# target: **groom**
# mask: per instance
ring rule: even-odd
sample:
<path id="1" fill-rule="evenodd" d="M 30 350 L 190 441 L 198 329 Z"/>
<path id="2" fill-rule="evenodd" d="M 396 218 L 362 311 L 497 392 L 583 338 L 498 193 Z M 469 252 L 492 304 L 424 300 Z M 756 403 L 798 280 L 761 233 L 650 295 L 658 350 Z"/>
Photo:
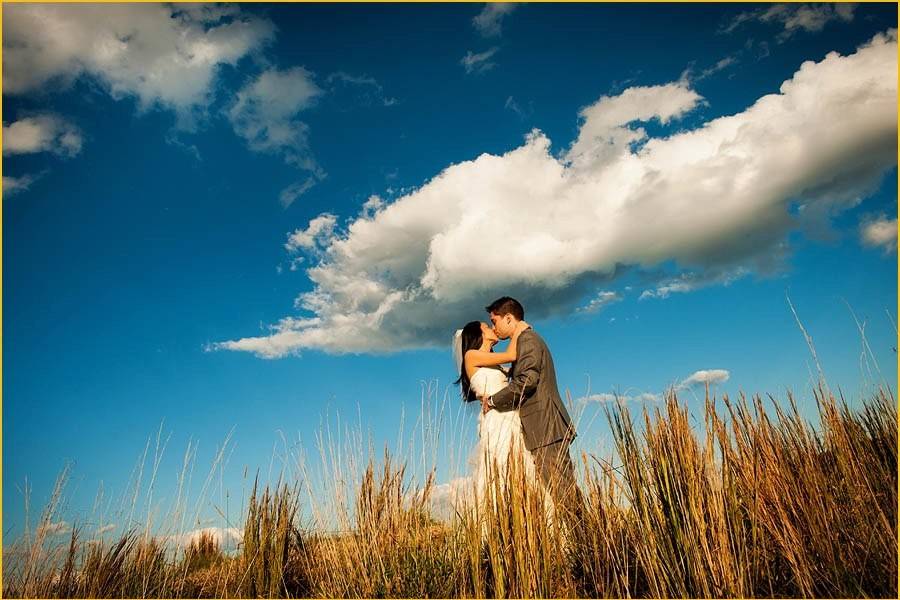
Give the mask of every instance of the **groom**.
<path id="1" fill-rule="evenodd" d="M 517 345 L 517 359 L 512 366 L 509 385 L 493 396 L 481 398 L 484 412 L 492 409 L 500 411 L 519 410 L 526 447 L 533 455 L 538 472 L 557 504 L 568 507 L 576 515 L 578 490 L 575 483 L 574 467 L 568 449 L 576 434 L 571 418 L 559 395 L 554 364 L 549 350 L 543 339 L 530 328 L 519 334 Z M 498 338 L 508 339 L 514 332 L 518 323 L 524 320 L 524 308 L 516 299 L 504 296 L 486 307 Z"/>

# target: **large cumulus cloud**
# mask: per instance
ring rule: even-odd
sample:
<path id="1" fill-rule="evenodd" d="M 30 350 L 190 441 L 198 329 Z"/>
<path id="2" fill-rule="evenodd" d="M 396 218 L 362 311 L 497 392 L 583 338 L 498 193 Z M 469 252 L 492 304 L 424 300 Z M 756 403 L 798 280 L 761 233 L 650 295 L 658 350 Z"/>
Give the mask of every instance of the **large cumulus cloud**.
<path id="1" fill-rule="evenodd" d="M 860 202 L 896 162 L 897 40 L 895 30 L 877 36 L 848 57 L 831 53 L 819 62 L 807 61 L 775 93 L 761 97 L 743 112 L 710 120 L 694 130 L 650 139 L 639 123 L 656 119 L 665 123 L 679 118 L 705 101 L 685 82 L 632 88 L 582 109 L 579 136 L 560 157 L 553 154 L 549 138 L 535 129 L 521 146 L 501 155 L 486 154 L 448 167 L 418 189 L 374 211 L 366 210 L 343 226 L 321 228 L 322 216 L 290 238 L 316 240 L 306 247 L 313 265 L 307 272 L 314 289 L 297 297 L 298 314 L 281 319 L 267 335 L 219 342 L 212 348 L 249 351 L 271 359 L 311 348 L 331 353 L 392 351 L 447 343 L 449 332 L 470 319 L 482 317 L 482 306 L 505 292 L 522 299 L 531 318 L 573 313 L 629 270 L 658 274 L 660 265 L 676 265 L 690 282 L 728 282 L 739 274 L 777 269 L 787 252 L 787 233 L 811 223 L 826 224 L 832 215 Z"/>

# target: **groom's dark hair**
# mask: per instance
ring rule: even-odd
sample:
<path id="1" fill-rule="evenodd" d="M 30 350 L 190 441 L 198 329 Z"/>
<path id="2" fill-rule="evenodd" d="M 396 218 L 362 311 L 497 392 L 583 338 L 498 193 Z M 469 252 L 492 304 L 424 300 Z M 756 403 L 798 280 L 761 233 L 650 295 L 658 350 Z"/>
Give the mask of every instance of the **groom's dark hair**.
<path id="1" fill-rule="evenodd" d="M 510 314 L 520 321 L 524 321 L 524 308 L 516 299 L 505 296 L 496 300 L 485 308 L 487 312 L 503 316 Z"/>

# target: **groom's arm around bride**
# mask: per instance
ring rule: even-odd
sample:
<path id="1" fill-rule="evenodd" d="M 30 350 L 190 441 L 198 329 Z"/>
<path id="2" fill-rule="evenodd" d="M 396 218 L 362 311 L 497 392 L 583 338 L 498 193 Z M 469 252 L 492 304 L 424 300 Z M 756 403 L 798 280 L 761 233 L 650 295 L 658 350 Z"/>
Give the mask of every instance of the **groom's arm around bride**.
<path id="1" fill-rule="evenodd" d="M 508 386 L 492 396 L 488 402 L 491 407 L 500 411 L 519 409 L 526 446 L 533 452 L 538 448 L 559 442 L 567 446 L 575 436 L 575 430 L 568 412 L 563 404 L 558 391 L 554 363 L 545 342 L 537 333 L 530 329 L 522 333 L 518 340 L 518 359 L 513 363 Z"/>

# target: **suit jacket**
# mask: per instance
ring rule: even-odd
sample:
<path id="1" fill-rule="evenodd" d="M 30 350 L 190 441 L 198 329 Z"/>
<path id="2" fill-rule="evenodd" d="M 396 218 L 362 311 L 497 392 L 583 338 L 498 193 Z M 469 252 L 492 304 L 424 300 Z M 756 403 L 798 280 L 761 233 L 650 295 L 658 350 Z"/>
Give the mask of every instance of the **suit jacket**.
<path id="1" fill-rule="evenodd" d="M 501 411 L 518 409 L 522 423 L 525 445 L 529 451 L 563 440 L 570 442 L 576 435 L 571 418 L 559 395 L 554 364 L 549 350 L 543 339 L 534 330 L 529 329 L 520 334 L 517 343 L 517 359 L 512 366 L 509 385 L 491 398 L 495 409 Z"/>

